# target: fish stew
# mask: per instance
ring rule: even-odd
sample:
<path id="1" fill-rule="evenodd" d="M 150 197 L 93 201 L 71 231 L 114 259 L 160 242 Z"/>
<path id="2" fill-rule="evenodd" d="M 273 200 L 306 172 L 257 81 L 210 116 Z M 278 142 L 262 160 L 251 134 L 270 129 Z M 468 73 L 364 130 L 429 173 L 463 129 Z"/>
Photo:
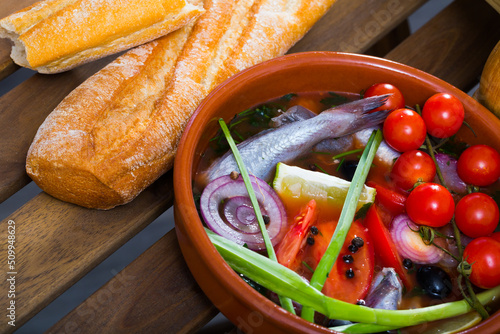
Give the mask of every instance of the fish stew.
<path id="1" fill-rule="evenodd" d="M 378 151 L 369 173 L 366 184 L 377 192 L 373 202 L 360 208 L 343 247 L 323 289 L 326 295 L 352 303 L 390 309 L 411 309 L 464 298 L 458 287 L 459 275 L 456 269 L 458 252 L 451 222 L 431 228 L 414 223 L 408 216 L 408 199 L 413 189 L 399 187 L 397 181 L 402 178 L 417 185 L 424 179 L 426 184 L 440 184 L 440 179 L 433 170 L 426 180 L 419 168 L 432 169 L 427 162 L 427 166 L 416 158 L 407 158 L 407 152 L 399 152 L 383 141 Z M 275 249 L 279 261 L 309 280 L 335 229 L 342 206 L 304 196 L 292 196 L 284 194 L 280 199 L 286 211 L 287 220 L 277 238 Z M 341 105 L 361 98 L 359 94 L 333 92 L 313 92 L 296 94 L 292 93 L 239 113 L 228 124 L 233 138 L 238 144 L 264 131 L 272 129 L 270 121 L 295 106 L 300 106 L 317 114 L 333 106 Z M 291 161 L 283 161 L 288 165 L 349 180 L 353 175 L 369 134 L 373 128 L 338 138 L 332 138 L 313 145 L 310 151 Z M 464 183 L 456 174 L 457 159 L 468 145 L 453 137 L 444 139 L 430 137 L 436 146 L 436 162 L 445 172 L 454 206 L 471 190 L 487 194 L 497 208 L 498 190 L 498 180 L 487 186 L 471 186 Z M 194 192 L 197 201 L 205 185 L 200 177 L 229 147 L 223 133 L 219 132 L 210 140 L 199 164 L 195 179 Z M 384 300 L 375 300 L 371 294 L 376 286 L 375 281 L 386 268 L 392 268 L 398 277 Z M 395 163 L 404 159 L 406 172 L 396 175 L 394 169 Z M 464 247 L 475 239 L 461 233 L 461 242 Z M 428 156 L 426 145 L 419 145 L 416 155 L 420 152 Z M 401 250 L 401 244 L 415 244 L 407 249 Z M 498 215 L 493 218 L 495 230 L 498 224 Z M 439 163 L 438 155 L 446 161 Z M 474 290 L 479 291 L 483 288 L 475 286 Z M 271 185 L 274 180 L 264 180 Z M 273 294 L 269 291 L 268 296 L 273 299 Z M 492 232 L 487 232 L 486 236 L 491 237 Z"/>

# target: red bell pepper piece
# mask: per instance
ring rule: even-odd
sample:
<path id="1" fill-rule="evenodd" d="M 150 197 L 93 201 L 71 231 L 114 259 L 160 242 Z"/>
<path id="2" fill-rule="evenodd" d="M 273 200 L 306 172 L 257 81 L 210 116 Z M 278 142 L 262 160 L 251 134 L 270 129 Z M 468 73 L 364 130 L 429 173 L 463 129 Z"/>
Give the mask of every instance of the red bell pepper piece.
<path id="1" fill-rule="evenodd" d="M 403 266 L 401 257 L 397 251 L 396 247 L 393 241 L 390 233 L 380 218 L 376 205 L 374 204 L 368 210 L 365 220 L 365 226 L 367 227 L 373 242 L 376 257 L 381 265 L 385 267 L 392 267 L 400 277 L 408 292 L 415 286 L 414 281 L 409 273 Z"/>
<path id="2" fill-rule="evenodd" d="M 316 201 L 312 198 L 305 207 L 302 208 L 299 214 L 295 217 L 292 225 L 281 242 L 277 245 L 276 250 L 277 261 L 281 264 L 293 270 L 297 268 L 301 261 L 296 257 L 305 244 L 306 240 L 306 236 L 310 229 L 310 228 L 317 218 L 317 211 L 316 209 L 317 205 Z"/>
<path id="3" fill-rule="evenodd" d="M 406 196 L 398 192 L 389 189 L 379 184 L 369 180 L 366 184 L 371 187 L 375 189 L 377 193 L 376 196 L 376 202 L 388 210 L 391 214 L 396 215 L 405 212 L 405 208 Z"/>

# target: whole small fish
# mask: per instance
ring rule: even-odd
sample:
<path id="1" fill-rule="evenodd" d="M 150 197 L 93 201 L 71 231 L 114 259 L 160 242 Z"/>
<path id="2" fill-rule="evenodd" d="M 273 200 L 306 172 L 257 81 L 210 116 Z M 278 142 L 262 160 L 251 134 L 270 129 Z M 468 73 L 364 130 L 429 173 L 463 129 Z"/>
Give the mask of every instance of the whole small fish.
<path id="1" fill-rule="evenodd" d="M 383 105 L 389 95 L 382 95 L 353 101 L 324 111 L 317 115 L 312 115 L 304 108 L 291 109 L 274 120 L 279 127 L 266 130 L 242 142 L 237 146 L 243 161 L 248 170 L 249 174 L 268 181 L 273 177 L 277 163 L 290 161 L 310 151 L 314 145 L 327 138 L 337 138 L 377 125 L 385 119 L 389 111 L 368 112 Z M 221 176 L 229 174 L 233 171 L 239 171 L 231 150 L 215 161 L 201 177 L 207 183 Z"/>

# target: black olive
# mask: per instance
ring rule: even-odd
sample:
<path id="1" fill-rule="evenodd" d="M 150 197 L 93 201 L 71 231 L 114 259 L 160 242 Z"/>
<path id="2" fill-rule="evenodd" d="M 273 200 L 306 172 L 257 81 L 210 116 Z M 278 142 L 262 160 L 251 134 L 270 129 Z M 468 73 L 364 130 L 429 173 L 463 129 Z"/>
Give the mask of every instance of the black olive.
<path id="1" fill-rule="evenodd" d="M 358 161 L 354 160 L 347 160 L 342 163 L 340 169 L 344 177 L 349 181 L 351 181 L 354 175 L 356 169 L 358 165 Z"/>
<path id="2" fill-rule="evenodd" d="M 419 268 L 416 275 L 417 281 L 420 286 L 427 294 L 433 298 L 439 299 L 443 299 L 451 293 L 452 289 L 452 283 L 450 277 L 444 270 L 439 267 L 427 265 Z"/>

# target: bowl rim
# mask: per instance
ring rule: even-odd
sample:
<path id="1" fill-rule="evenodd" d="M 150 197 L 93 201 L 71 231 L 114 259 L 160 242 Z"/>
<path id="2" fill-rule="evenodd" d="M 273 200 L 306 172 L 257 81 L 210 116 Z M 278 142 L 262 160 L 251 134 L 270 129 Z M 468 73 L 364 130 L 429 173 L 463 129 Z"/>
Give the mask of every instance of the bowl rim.
<path id="1" fill-rule="evenodd" d="M 268 312 L 262 314 L 266 319 L 290 330 L 310 331 L 330 333 L 333 332 L 321 326 L 308 322 L 297 316 L 292 315 L 253 289 L 241 279 L 233 279 L 238 276 L 225 262 L 211 243 L 205 232 L 200 235 L 193 230 L 183 228 L 179 229 L 177 215 L 181 215 L 186 219 L 195 219 L 202 227 L 202 222 L 197 212 L 191 211 L 195 206 L 192 189 L 192 171 L 194 159 L 192 152 L 186 150 L 186 146 L 195 149 L 202 131 L 193 134 L 189 131 L 194 127 L 202 129 L 204 123 L 201 117 L 196 117 L 209 105 L 210 101 L 225 91 L 236 89 L 245 83 L 241 78 L 256 80 L 267 69 L 271 67 L 275 73 L 291 66 L 301 66 L 313 62 L 320 62 L 340 64 L 355 61 L 361 66 L 374 66 L 414 78 L 437 91 L 444 91 L 454 94 L 467 105 L 473 105 L 475 109 L 480 109 L 479 117 L 484 118 L 486 122 L 496 123 L 500 128 L 500 120 L 467 94 L 450 84 L 430 74 L 410 66 L 390 60 L 368 55 L 331 51 L 310 51 L 286 55 L 263 62 L 241 71 L 222 83 L 207 95 L 192 115 L 180 140 L 173 170 L 174 184 L 174 214 L 176 214 L 175 225 L 180 238 L 185 239 L 184 232 L 191 237 L 202 237 L 195 242 L 191 244 L 202 258 L 207 267 L 225 289 L 241 303 L 253 310 L 264 305 Z M 490 319 L 480 322 L 481 326 L 486 325 L 496 326 L 495 321 Z M 293 323 L 300 327 L 292 326 L 283 322 L 284 319 L 290 320 L 295 317 Z M 188 261 L 188 266 L 192 272 L 196 270 Z M 241 298 L 249 293 L 252 298 Z M 224 262 L 223 266 L 218 265 L 220 261 Z M 185 252 L 180 241 L 182 253 Z M 500 316 L 500 310 L 494 316 Z M 478 326 L 466 331 L 468 333 Z M 184 174 L 189 170 L 188 177 Z M 187 206 L 192 209 L 185 210 Z M 500 329 L 500 324 L 495 327 Z"/>

